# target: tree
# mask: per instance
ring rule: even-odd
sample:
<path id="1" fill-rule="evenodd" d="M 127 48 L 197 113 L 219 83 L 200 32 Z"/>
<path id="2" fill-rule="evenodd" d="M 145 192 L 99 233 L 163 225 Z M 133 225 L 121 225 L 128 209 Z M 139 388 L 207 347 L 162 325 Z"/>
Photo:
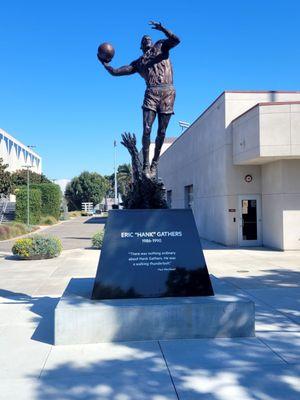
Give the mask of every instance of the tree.
<path id="1" fill-rule="evenodd" d="M 130 164 L 122 164 L 118 166 L 117 173 L 117 186 L 118 192 L 122 197 L 126 195 L 132 179 L 132 169 Z M 114 197 L 114 174 L 113 174 L 105 176 L 109 183 L 109 189 L 106 195 L 109 197 Z"/>
<path id="2" fill-rule="evenodd" d="M 81 202 L 91 202 L 95 205 L 101 202 L 103 198 L 109 189 L 109 182 L 102 176 L 96 172 L 92 173 L 84 170 L 78 177 L 74 177 L 71 181 L 66 187 L 65 196 L 68 202 L 68 206 L 70 210 L 81 210 Z"/>
<path id="3" fill-rule="evenodd" d="M 132 180 L 132 172 L 131 165 L 129 164 L 121 164 L 123 165 L 119 165 L 117 172 L 117 177 L 118 189 L 119 193 L 123 196 L 127 194 L 130 184 Z"/>
<path id="4" fill-rule="evenodd" d="M 15 171 L 11 174 L 12 184 L 15 188 L 19 186 L 22 186 L 27 185 L 27 169 L 23 169 Z M 30 183 L 36 184 L 45 183 L 53 183 L 43 174 L 39 174 L 29 170 L 29 175 Z"/>
<path id="5" fill-rule="evenodd" d="M 114 174 L 110 175 L 104 175 L 104 178 L 107 180 L 108 184 L 108 188 L 106 194 L 107 197 L 112 198 L 114 197 Z"/>
<path id="6" fill-rule="evenodd" d="M 12 186 L 11 178 L 11 174 L 7 171 L 5 170 L 8 168 L 8 164 L 3 164 L 3 160 L 4 159 L 0 158 L 0 196 L 6 196 L 10 194 Z"/>

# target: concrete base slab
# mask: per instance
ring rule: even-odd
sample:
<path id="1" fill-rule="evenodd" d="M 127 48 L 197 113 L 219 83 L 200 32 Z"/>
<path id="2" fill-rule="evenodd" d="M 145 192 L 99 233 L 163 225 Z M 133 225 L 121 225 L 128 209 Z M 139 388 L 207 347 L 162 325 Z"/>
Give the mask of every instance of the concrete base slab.
<path id="1" fill-rule="evenodd" d="M 136 299 L 91 300 L 91 296 L 94 280 L 90 278 L 80 278 L 71 280 L 55 310 L 55 344 L 58 345 L 140 340 L 157 340 L 187 338 L 244 337 L 254 336 L 255 312 L 254 304 L 251 300 L 239 298 L 233 295 L 218 295 L 206 297 L 158 298 Z"/>

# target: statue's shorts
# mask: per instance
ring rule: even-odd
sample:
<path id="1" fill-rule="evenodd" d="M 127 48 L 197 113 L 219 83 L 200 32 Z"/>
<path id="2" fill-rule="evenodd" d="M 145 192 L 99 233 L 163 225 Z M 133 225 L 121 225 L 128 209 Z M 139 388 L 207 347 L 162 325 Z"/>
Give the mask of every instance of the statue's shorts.
<path id="1" fill-rule="evenodd" d="M 166 85 L 158 85 L 148 86 L 145 92 L 144 100 L 142 108 L 152 110 L 157 113 L 166 114 L 174 114 L 173 108 L 176 94 L 174 86 L 165 84 Z"/>

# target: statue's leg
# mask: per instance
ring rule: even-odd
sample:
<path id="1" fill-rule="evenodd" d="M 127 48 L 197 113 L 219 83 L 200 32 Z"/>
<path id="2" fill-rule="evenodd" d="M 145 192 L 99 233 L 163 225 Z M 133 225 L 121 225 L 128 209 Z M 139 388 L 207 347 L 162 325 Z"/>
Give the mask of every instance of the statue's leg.
<path id="1" fill-rule="evenodd" d="M 152 126 L 156 116 L 156 114 L 153 110 L 147 109 L 143 109 L 143 134 L 142 143 L 143 147 L 142 151 L 143 155 L 143 171 L 146 173 L 150 172 L 149 171 L 149 156 L 150 138 Z"/>
<path id="2" fill-rule="evenodd" d="M 155 143 L 155 147 L 154 156 L 151 165 L 151 174 L 155 176 L 160 153 L 165 137 L 167 128 L 172 114 L 165 114 L 159 113 L 158 116 L 158 130 L 156 139 Z"/>

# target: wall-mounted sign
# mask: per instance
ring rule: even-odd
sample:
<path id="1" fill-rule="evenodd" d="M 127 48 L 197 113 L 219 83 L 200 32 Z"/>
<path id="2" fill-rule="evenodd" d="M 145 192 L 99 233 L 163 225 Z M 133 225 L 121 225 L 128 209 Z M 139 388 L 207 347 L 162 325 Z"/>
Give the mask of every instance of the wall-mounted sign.
<path id="1" fill-rule="evenodd" d="M 253 178 L 252 175 L 248 174 L 247 174 L 244 179 L 246 180 L 244 181 L 248 183 L 252 182 Z"/>
<path id="2" fill-rule="evenodd" d="M 236 209 L 232 208 L 233 209 L 228 209 L 228 212 L 236 212 Z"/>

